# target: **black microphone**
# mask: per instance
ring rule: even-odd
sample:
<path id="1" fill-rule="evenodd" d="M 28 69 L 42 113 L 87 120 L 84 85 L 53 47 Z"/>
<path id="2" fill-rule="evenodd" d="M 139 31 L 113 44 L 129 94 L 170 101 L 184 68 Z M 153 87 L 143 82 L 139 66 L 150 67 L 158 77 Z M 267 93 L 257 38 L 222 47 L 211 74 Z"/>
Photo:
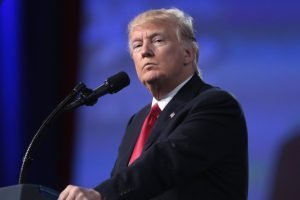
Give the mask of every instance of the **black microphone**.
<path id="1" fill-rule="evenodd" d="M 83 92 L 83 93 L 78 99 L 66 106 L 65 110 L 69 110 L 74 109 L 82 105 L 86 105 L 90 106 L 95 104 L 97 102 L 98 98 L 108 93 L 112 94 L 117 92 L 119 91 L 130 84 L 130 80 L 128 75 L 124 72 L 120 72 L 110 77 L 105 80 L 103 85 L 100 86 L 93 90 L 86 88 Z"/>

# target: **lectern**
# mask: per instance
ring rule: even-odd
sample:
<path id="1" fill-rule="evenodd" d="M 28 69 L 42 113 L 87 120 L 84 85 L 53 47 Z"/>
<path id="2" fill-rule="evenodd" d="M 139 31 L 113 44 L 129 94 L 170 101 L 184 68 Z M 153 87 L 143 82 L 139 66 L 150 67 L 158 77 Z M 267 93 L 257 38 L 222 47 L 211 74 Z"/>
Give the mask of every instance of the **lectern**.
<path id="1" fill-rule="evenodd" d="M 57 200 L 59 195 L 60 194 L 56 191 L 47 187 L 39 185 L 29 184 L 18 184 L 20 185 L 16 185 L 0 188 L 0 199 L 3 200 Z"/>

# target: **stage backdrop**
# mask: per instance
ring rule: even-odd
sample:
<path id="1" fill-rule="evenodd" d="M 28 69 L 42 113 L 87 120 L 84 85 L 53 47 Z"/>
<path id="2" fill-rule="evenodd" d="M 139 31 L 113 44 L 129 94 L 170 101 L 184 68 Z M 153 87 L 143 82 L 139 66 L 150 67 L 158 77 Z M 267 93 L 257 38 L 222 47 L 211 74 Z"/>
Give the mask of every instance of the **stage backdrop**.
<path id="1" fill-rule="evenodd" d="M 5 0 L 0 2 L 0 187 L 17 184 L 23 155 L 34 134 L 47 116 L 55 107 L 71 90 L 77 81 L 78 51 L 79 0 L 46 0 L 42 1 L 36 0 L 25 2 L 18 0 Z M 23 180 L 26 183 L 41 184 L 61 191 L 70 181 L 70 170 L 73 130 L 73 112 L 61 116 L 56 122 L 52 124 L 40 142 L 35 152 L 32 156 L 32 160 Z"/>

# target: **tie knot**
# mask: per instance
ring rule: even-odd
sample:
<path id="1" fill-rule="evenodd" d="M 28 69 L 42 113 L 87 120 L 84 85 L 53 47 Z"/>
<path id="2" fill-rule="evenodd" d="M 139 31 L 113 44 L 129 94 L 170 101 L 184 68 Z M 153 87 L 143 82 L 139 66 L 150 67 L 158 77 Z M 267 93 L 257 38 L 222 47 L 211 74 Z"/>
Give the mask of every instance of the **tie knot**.
<path id="1" fill-rule="evenodd" d="M 149 116 L 154 117 L 156 117 L 156 119 L 159 115 L 161 111 L 157 103 L 155 104 L 151 107 L 151 109 L 149 115 Z"/>

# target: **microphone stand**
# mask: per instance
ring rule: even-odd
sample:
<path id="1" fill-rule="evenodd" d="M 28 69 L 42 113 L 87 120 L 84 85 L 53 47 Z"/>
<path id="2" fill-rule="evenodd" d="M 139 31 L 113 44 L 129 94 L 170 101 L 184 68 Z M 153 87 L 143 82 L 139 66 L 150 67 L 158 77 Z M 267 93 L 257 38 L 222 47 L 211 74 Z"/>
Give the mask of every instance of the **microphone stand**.
<path id="1" fill-rule="evenodd" d="M 25 173 L 28 168 L 30 162 L 28 162 L 33 160 L 32 155 L 38 143 L 39 139 L 42 135 L 51 122 L 64 111 L 65 111 L 65 106 L 80 93 L 85 93 L 89 93 L 91 90 L 87 88 L 86 87 L 84 83 L 79 83 L 67 96 L 64 100 L 59 103 L 58 105 L 50 114 L 44 121 L 32 139 L 26 151 L 25 155 L 23 159 L 19 177 L 19 184 L 25 183 L 24 179 Z M 81 94 L 81 98 L 86 96 L 85 94 Z"/>

